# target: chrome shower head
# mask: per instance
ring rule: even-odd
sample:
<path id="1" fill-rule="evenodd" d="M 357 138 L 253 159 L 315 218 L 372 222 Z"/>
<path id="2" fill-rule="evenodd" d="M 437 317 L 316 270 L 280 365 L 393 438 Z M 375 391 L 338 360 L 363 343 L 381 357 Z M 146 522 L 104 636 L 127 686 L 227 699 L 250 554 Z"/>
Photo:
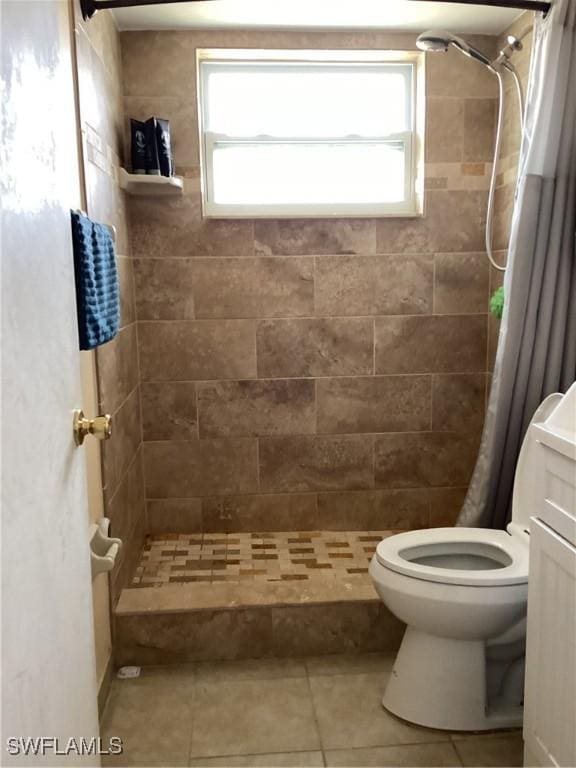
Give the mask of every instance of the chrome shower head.
<path id="1" fill-rule="evenodd" d="M 453 36 L 447 32 L 439 30 L 428 30 L 419 35 L 416 41 L 417 47 L 421 50 L 428 52 L 447 51 Z"/>
<path id="2" fill-rule="evenodd" d="M 491 69 L 493 69 L 489 58 L 485 56 L 482 52 L 470 45 L 463 39 L 444 30 L 429 30 L 422 33 L 417 39 L 416 44 L 418 48 L 424 51 L 431 52 L 447 51 L 450 45 L 453 45 L 466 55 L 478 61 Z"/>

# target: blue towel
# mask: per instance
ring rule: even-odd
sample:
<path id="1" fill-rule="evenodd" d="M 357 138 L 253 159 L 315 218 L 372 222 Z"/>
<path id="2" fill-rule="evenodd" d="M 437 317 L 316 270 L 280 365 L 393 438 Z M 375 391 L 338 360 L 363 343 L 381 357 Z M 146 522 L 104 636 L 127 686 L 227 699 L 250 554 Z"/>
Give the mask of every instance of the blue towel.
<path id="1" fill-rule="evenodd" d="M 80 350 L 88 350 L 111 340 L 118 333 L 120 319 L 119 288 L 114 245 L 110 230 L 104 225 L 92 221 L 87 217 L 76 211 L 71 211 L 79 336 Z"/>

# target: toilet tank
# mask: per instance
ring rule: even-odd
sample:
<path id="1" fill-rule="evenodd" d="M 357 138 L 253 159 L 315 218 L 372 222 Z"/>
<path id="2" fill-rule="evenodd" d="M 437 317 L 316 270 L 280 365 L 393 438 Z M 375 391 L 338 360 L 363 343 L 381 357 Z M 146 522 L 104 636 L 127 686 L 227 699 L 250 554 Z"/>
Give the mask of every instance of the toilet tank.
<path id="1" fill-rule="evenodd" d="M 563 395 L 559 393 L 554 393 L 545 398 L 536 410 L 532 418 L 522 443 L 516 467 L 513 491 L 512 510 L 512 516 L 511 523 L 506 528 L 511 535 L 528 536 L 530 518 L 535 513 L 533 508 L 536 491 L 536 467 L 538 459 L 536 438 L 534 432 L 534 426 L 550 419 L 563 400 Z"/>

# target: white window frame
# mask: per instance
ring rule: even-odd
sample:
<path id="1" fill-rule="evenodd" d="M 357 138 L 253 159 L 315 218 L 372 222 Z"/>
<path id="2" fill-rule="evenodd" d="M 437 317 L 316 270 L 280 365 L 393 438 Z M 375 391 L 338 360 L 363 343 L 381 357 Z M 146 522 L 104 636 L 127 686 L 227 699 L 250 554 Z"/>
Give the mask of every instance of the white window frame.
<path id="1" fill-rule="evenodd" d="M 424 57 L 419 52 L 401 51 L 330 51 L 223 49 L 197 49 L 197 81 L 203 217 L 208 218 L 247 218 L 408 217 L 421 216 L 423 211 L 423 156 Z M 244 63 L 248 69 L 255 62 L 267 64 L 272 69 L 276 64 L 281 72 L 287 64 L 304 66 L 313 62 L 328 68 L 343 64 L 364 66 L 370 64 L 399 69 L 397 65 L 409 65 L 411 103 L 407 105 L 412 130 L 375 137 L 341 136 L 332 138 L 276 137 L 267 136 L 241 137 L 212 133 L 207 130 L 207 101 L 204 97 L 209 68 L 202 65 L 209 62 L 223 65 L 234 62 L 236 72 Z M 215 146 L 228 143 L 232 144 L 313 143 L 405 143 L 405 200 L 393 203 L 287 204 L 218 204 L 213 199 L 212 158 Z"/>

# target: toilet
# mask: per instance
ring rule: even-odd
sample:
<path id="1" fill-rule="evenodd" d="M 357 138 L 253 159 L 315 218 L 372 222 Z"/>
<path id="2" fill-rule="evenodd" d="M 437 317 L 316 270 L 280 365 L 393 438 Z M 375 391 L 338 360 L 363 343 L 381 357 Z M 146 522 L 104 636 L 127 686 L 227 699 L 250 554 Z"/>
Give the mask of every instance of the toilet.
<path id="1" fill-rule="evenodd" d="M 407 628 L 383 697 L 383 706 L 392 713 L 410 722 L 433 728 L 455 730 L 485 730 L 521 726 L 523 714 L 524 665 L 529 562 L 529 520 L 532 514 L 533 446 L 532 430 L 528 428 L 517 462 L 513 494 L 512 519 L 506 531 L 463 527 L 426 529 L 397 534 L 380 542 L 370 564 L 370 575 L 378 594 L 390 611 L 406 624 Z M 561 394 L 554 394 L 545 399 L 534 415 L 531 423 L 545 421 L 562 398 Z"/>

